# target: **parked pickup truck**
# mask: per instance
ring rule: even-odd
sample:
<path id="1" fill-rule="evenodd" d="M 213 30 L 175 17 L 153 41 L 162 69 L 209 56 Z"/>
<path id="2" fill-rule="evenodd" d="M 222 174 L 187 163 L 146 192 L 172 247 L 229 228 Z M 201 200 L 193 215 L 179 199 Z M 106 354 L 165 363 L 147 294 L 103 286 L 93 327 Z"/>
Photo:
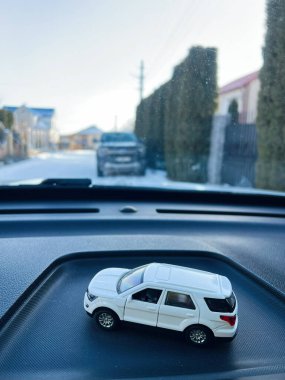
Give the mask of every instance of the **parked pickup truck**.
<path id="1" fill-rule="evenodd" d="M 145 147 L 138 139 L 134 133 L 103 133 L 97 149 L 97 175 L 101 177 L 114 174 L 122 174 L 145 175 L 145 169 L 146 165 L 145 160 Z"/>

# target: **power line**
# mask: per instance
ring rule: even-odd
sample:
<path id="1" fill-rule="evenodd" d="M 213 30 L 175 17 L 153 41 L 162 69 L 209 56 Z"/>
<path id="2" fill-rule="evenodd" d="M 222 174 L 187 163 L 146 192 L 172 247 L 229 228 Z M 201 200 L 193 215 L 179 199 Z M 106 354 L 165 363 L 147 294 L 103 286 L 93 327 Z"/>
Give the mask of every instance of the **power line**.
<path id="1" fill-rule="evenodd" d="M 119 116 L 115 115 L 114 120 L 114 131 L 117 132 L 118 128 L 118 117 Z"/>
<path id="2" fill-rule="evenodd" d="M 161 73 L 165 68 L 169 66 L 173 59 L 181 49 L 192 32 L 191 26 L 189 30 L 188 25 L 191 25 L 193 20 L 194 20 L 198 17 L 196 16 L 198 9 L 198 0 L 195 0 L 194 3 L 185 3 L 186 5 L 183 9 L 183 11 L 169 34 L 167 39 L 164 44 L 160 49 L 157 54 L 156 59 L 153 60 L 150 65 L 150 69 L 147 70 L 147 73 L 152 72 L 151 78 L 157 78 L 157 72 Z M 180 62 L 176 62 L 174 65 L 178 64 Z M 152 82 L 156 82 L 153 79 Z M 182 55 L 180 59 L 182 60 Z M 172 68 L 173 71 L 173 65 Z"/>

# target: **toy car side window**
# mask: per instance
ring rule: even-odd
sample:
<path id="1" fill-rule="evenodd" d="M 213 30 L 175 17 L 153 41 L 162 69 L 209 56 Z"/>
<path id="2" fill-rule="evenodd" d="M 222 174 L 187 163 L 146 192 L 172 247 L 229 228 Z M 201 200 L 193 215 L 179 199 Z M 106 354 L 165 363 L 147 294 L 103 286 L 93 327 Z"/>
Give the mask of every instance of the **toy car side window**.
<path id="1" fill-rule="evenodd" d="M 177 307 L 192 309 L 196 309 L 196 308 L 190 296 L 182 293 L 172 292 L 173 291 L 168 291 L 167 294 L 165 301 L 165 305 L 167 305 Z"/>
<path id="2" fill-rule="evenodd" d="M 230 313 L 234 311 L 236 304 L 236 299 L 234 293 L 232 293 L 230 297 L 223 299 L 208 298 L 204 298 L 207 305 L 210 310 L 214 312 L 228 312 Z"/>
<path id="3" fill-rule="evenodd" d="M 138 300 L 144 302 L 155 303 L 155 305 L 158 301 L 162 293 L 162 290 L 159 289 L 147 288 L 133 294 L 132 297 L 133 300 Z"/>

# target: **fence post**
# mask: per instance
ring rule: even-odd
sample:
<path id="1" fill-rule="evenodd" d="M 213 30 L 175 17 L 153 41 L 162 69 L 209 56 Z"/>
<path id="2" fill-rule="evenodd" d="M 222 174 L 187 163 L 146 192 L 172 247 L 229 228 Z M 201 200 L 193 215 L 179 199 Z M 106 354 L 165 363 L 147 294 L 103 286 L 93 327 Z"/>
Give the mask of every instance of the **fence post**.
<path id="1" fill-rule="evenodd" d="M 208 163 L 208 183 L 213 184 L 221 184 L 221 173 L 222 167 L 224 146 L 225 140 L 226 127 L 229 121 L 229 115 L 216 115 L 213 117 L 212 126 L 210 146 L 210 151 Z"/>

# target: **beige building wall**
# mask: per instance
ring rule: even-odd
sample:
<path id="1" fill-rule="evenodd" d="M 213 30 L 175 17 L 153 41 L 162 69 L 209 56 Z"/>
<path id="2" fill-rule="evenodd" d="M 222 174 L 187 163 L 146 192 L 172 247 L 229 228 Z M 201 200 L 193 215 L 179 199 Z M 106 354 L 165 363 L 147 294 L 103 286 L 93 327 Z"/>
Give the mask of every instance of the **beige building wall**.
<path id="1" fill-rule="evenodd" d="M 248 123 L 256 123 L 257 112 L 258 96 L 260 88 L 260 81 L 258 78 L 251 81 L 246 87 L 242 87 L 228 92 L 219 94 L 218 101 L 218 107 L 216 115 L 227 115 L 229 106 L 232 100 L 236 99 L 238 103 L 238 107 L 240 115 L 242 115 L 242 121 Z"/>
<path id="2" fill-rule="evenodd" d="M 238 103 L 238 107 L 240 111 L 241 110 L 243 106 L 243 89 L 238 89 L 233 91 L 221 94 L 219 94 L 218 101 L 218 109 L 216 113 L 216 114 L 221 115 L 227 115 L 229 106 L 232 101 L 232 100 L 236 99 Z"/>
<path id="3" fill-rule="evenodd" d="M 259 92 L 260 88 L 260 80 L 257 78 L 250 83 L 248 91 L 248 104 L 247 117 L 246 122 L 251 124 L 256 122 L 257 113 L 258 97 Z"/>

